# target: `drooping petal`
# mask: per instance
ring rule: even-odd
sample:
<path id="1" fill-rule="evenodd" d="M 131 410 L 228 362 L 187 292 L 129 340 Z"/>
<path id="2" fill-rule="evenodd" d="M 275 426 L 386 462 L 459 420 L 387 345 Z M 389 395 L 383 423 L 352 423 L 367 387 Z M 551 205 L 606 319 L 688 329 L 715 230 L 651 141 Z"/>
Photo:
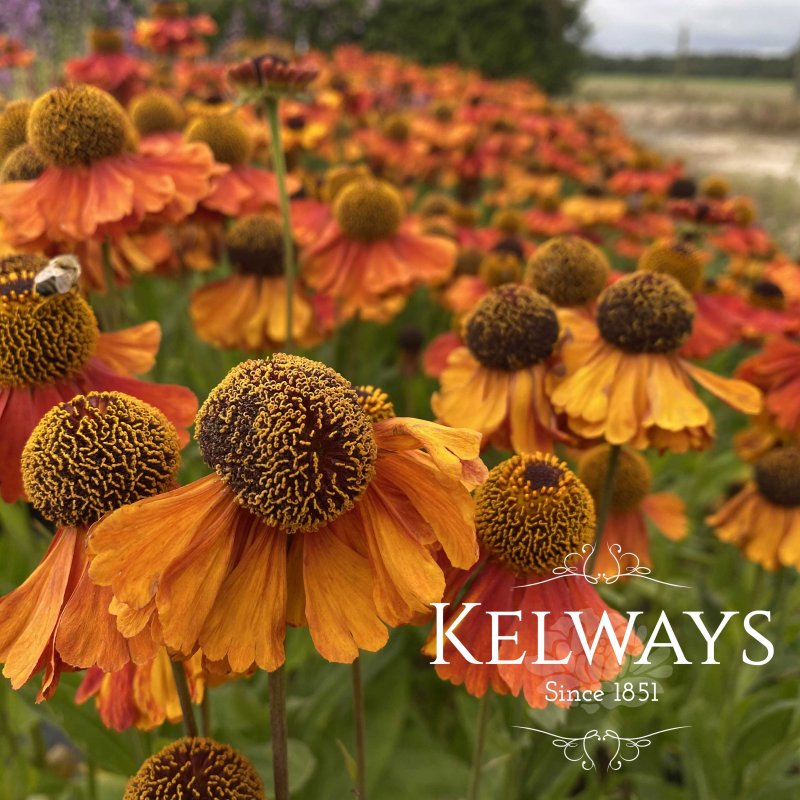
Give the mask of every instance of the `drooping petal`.
<path id="1" fill-rule="evenodd" d="M 306 598 L 305 611 L 314 645 L 323 658 L 333 662 L 350 663 L 358 657 L 359 650 L 378 651 L 388 642 L 388 632 L 378 615 L 373 598 L 372 572 L 368 560 L 342 541 L 332 528 L 328 527 L 306 534 L 294 534 L 304 536 L 303 553 L 303 576 Z M 341 516 L 335 523 L 341 526 L 344 520 Z"/>
<path id="2" fill-rule="evenodd" d="M 244 548 L 234 569 L 228 573 L 218 593 L 216 601 L 200 632 L 199 643 L 206 656 L 214 661 L 226 658 L 232 670 L 245 673 L 253 664 L 266 671 L 273 671 L 283 664 L 286 623 L 287 589 L 286 561 L 287 537 L 283 531 L 269 527 L 253 516 L 249 521 Z"/>
<path id="3" fill-rule="evenodd" d="M 449 478 L 461 482 L 469 488 L 473 488 L 483 482 L 488 474 L 485 466 L 479 457 L 481 436 L 477 431 L 465 428 L 450 428 L 432 422 L 411 418 L 394 417 L 374 424 L 375 439 L 379 449 L 395 452 L 421 448 L 427 452 L 439 470 Z"/>

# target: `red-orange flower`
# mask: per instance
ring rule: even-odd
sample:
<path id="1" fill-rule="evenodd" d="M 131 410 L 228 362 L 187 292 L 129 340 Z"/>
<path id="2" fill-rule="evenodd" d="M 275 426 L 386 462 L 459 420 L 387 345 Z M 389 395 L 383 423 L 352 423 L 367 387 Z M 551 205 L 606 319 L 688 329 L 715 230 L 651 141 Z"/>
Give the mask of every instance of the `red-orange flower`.
<path id="1" fill-rule="evenodd" d="M 87 570 L 86 535 L 93 524 L 111 510 L 162 491 L 172 486 L 181 460 L 177 432 L 157 409 L 129 396 L 114 392 L 92 393 L 61 403 L 47 412 L 32 433 L 22 456 L 25 490 L 32 504 L 44 517 L 59 526 L 45 557 L 21 587 L 0 599 L 0 660 L 5 664 L 3 672 L 16 690 L 41 670 L 45 670 L 39 701 L 55 692 L 61 671 L 98 666 L 105 671 L 116 671 L 132 660 L 142 663 L 155 657 L 155 645 L 149 629 L 142 626 L 138 635 L 126 640 L 119 632 L 109 609 L 111 592 L 90 582 Z"/>
<path id="2" fill-rule="evenodd" d="M 530 707 L 542 708 L 547 705 L 546 683 L 553 680 L 562 689 L 594 690 L 618 675 L 622 664 L 610 644 L 608 627 L 604 635 L 597 635 L 605 617 L 619 643 L 630 633 L 622 649 L 630 655 L 641 651 L 641 644 L 623 616 L 608 607 L 582 571 L 582 554 L 593 538 L 595 518 L 590 492 L 563 463 L 551 455 L 536 453 L 515 456 L 494 468 L 476 496 L 476 527 L 484 559 L 471 570 L 459 573 L 448 585 L 448 597 L 456 597 L 466 588 L 460 603 L 481 603 L 454 629 L 450 627 L 462 610 L 457 604 L 446 614 L 443 630 L 450 630 L 480 664 L 469 663 L 449 639 L 441 643 L 445 663 L 435 665 L 439 676 L 458 685 L 463 684 L 469 693 L 480 697 L 490 688 L 499 693 L 523 694 Z M 574 625 L 565 612 L 578 612 L 588 641 L 602 641 L 592 659 L 583 652 Z M 514 612 L 497 616 L 498 651 L 493 659 L 491 627 L 488 615 L 494 612 Z M 434 656 L 438 645 L 431 636 L 423 652 Z"/>
<path id="3" fill-rule="evenodd" d="M 357 315 L 371 319 L 386 319 L 399 309 L 392 299 L 398 300 L 400 306 L 413 288 L 420 284 L 433 285 L 443 282 L 454 269 L 456 250 L 454 243 L 441 238 L 419 234 L 410 222 L 404 220 L 404 205 L 399 193 L 389 184 L 372 180 L 360 180 L 349 183 L 337 196 L 334 205 L 334 217 L 320 234 L 318 239 L 303 252 L 303 266 L 305 281 L 313 288 L 336 299 L 342 320 Z"/>
<path id="4" fill-rule="evenodd" d="M 179 723 L 183 716 L 176 688 L 170 659 L 165 648 L 160 647 L 155 658 L 143 664 L 128 663 L 121 669 L 111 672 L 105 672 L 97 666 L 89 669 L 76 693 L 75 699 L 78 704 L 83 703 L 93 697 L 102 722 L 109 729 L 121 731 L 134 727 L 143 731 L 151 730 L 166 722 Z M 199 650 L 193 657 L 181 663 L 186 675 L 192 701 L 196 704 L 202 703 L 206 685 L 202 662 L 202 654 Z"/>
<path id="5" fill-rule="evenodd" d="M 217 26 L 213 19 L 207 14 L 189 16 L 186 2 L 155 2 L 151 7 L 151 17 L 137 20 L 134 35 L 134 43 L 161 55 L 177 55 L 187 58 L 203 55 L 207 48 L 203 38 L 216 34 Z"/>
<path id="6" fill-rule="evenodd" d="M 800 343 L 786 337 L 776 337 L 767 342 L 762 352 L 747 359 L 738 366 L 737 375 L 763 390 L 765 394 L 765 407 L 774 417 L 780 427 L 792 433 L 800 433 Z"/>
<path id="7" fill-rule="evenodd" d="M 64 65 L 67 78 L 70 82 L 91 84 L 110 93 L 120 102 L 125 104 L 144 89 L 153 72 L 151 65 L 139 58 L 124 51 L 124 40 L 122 31 L 115 29 L 93 28 L 89 35 L 91 54 L 85 57 L 68 59 Z"/>
<path id="8" fill-rule="evenodd" d="M 48 166 L 35 180 L 16 181 L 0 184 L 0 217 L 5 225 L 5 236 L 12 245 L 54 242 L 71 242 L 117 235 L 139 226 L 146 217 L 163 213 L 173 220 L 177 211 L 192 208 L 211 191 L 211 179 L 220 172 L 206 148 L 190 147 L 136 151 L 132 126 L 124 111 L 110 95 L 95 87 L 85 85 L 51 90 L 34 103 L 28 123 L 30 144 Z"/>
<path id="9" fill-rule="evenodd" d="M 23 497 L 19 458 L 26 440 L 45 412 L 58 403 L 89 391 L 121 391 L 139 398 L 159 408 L 183 433 L 184 439 L 188 439 L 185 429 L 191 422 L 198 403 L 191 391 L 180 386 L 152 384 L 131 377 L 147 371 L 153 366 L 160 339 L 160 326 L 152 321 L 129 329 L 111 333 L 99 333 L 93 311 L 74 288 L 62 294 L 42 295 L 34 286 L 35 276 L 48 261 L 35 256 L 13 256 L 0 261 L 0 433 L 0 493 L 7 503 Z"/>

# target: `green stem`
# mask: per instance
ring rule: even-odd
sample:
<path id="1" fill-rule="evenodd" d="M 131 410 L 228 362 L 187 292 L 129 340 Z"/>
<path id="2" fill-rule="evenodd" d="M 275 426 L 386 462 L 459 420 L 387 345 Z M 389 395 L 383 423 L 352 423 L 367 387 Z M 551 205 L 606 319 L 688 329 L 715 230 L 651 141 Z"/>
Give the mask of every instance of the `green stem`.
<path id="1" fill-rule="evenodd" d="M 356 745 L 356 778 L 355 795 L 358 800 L 366 800 L 366 753 L 365 730 L 365 713 L 363 687 L 360 657 L 355 659 L 352 665 L 353 698 L 354 710 Z"/>
<path id="2" fill-rule="evenodd" d="M 614 480 L 618 464 L 621 449 L 621 445 L 611 445 L 607 470 L 597 510 L 596 526 L 593 552 L 588 563 L 588 573 L 592 573 L 603 539 L 603 532 L 610 509 L 614 485 Z"/>
<path id="3" fill-rule="evenodd" d="M 287 302 L 286 319 L 287 319 L 285 348 L 287 353 L 291 353 L 293 348 L 293 304 L 296 274 L 294 245 L 291 222 L 291 215 L 287 181 L 287 172 L 284 152 L 282 144 L 278 97 L 267 96 L 264 100 L 271 135 L 273 164 L 278 186 L 279 202 L 282 220 L 284 251 L 283 255 L 285 276 L 287 291 Z"/>
<path id="4" fill-rule="evenodd" d="M 189 686 L 184 667 L 182 662 L 171 661 L 171 665 L 175 684 L 182 712 L 185 731 L 188 737 L 198 737 L 198 730 L 196 720 L 194 714 Z"/>
<path id="5" fill-rule="evenodd" d="M 91 760 L 87 762 L 87 793 L 90 800 L 97 800 L 98 796 L 97 777 L 97 771 L 95 763 Z"/>
<path id="6" fill-rule="evenodd" d="M 467 800 L 478 800 L 479 796 L 483 765 L 483 753 L 489 716 L 489 704 L 490 692 L 488 689 L 480 701 L 475 742 L 474 746 L 471 776 Z"/>
<path id="7" fill-rule="evenodd" d="M 288 754 L 286 708 L 286 680 L 285 667 L 281 667 L 268 674 L 270 718 L 272 743 L 274 790 L 274 800 L 289 800 Z"/>

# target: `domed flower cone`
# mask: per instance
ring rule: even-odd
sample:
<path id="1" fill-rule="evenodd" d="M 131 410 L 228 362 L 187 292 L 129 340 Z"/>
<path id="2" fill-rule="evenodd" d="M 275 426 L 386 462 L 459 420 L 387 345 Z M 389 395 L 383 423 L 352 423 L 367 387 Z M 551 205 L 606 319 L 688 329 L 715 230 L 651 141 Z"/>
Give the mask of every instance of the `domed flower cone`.
<path id="1" fill-rule="evenodd" d="M 152 730 L 165 722 L 180 723 L 183 716 L 170 661 L 166 649 L 159 647 L 156 657 L 140 665 L 130 662 L 115 672 L 105 672 L 97 666 L 88 670 L 75 696 L 76 703 L 81 704 L 93 697 L 102 722 L 107 728 L 121 732 L 133 727 L 143 731 Z M 206 684 L 202 663 L 202 653 L 198 652 L 182 664 L 185 672 L 192 701 L 196 704 L 202 703 Z"/>
<path id="2" fill-rule="evenodd" d="M 789 446 L 777 448 L 762 456 L 754 466 L 754 479 L 706 520 L 720 540 L 736 545 L 748 559 L 769 570 L 776 570 L 785 565 L 800 570 L 800 447 Z"/>
<path id="3" fill-rule="evenodd" d="M 279 204 L 277 177 L 271 172 L 250 164 L 254 146 L 251 135 L 243 122 L 233 114 L 214 114 L 193 120 L 186 129 L 185 136 L 188 142 L 204 143 L 212 150 L 216 163 L 229 167 L 224 173 L 214 178 L 212 189 L 201 202 L 204 209 L 231 217 L 260 213 L 269 208 L 276 209 Z M 293 192 L 300 188 L 299 181 L 289 177 L 288 191 Z"/>
<path id="4" fill-rule="evenodd" d="M 464 324 L 465 345 L 452 351 L 440 376 L 441 389 L 432 397 L 432 407 L 438 419 L 447 425 L 472 428 L 481 432 L 486 439 L 500 448 L 523 452 L 551 449 L 556 441 L 565 441 L 568 437 L 559 430 L 557 417 L 547 398 L 545 388 L 548 364 L 559 338 L 559 326 L 555 308 L 546 298 L 528 287 L 510 284 L 493 290 L 469 314 Z"/>
<path id="5" fill-rule="evenodd" d="M 115 618 L 108 611 L 113 594 L 89 581 L 86 541 L 90 527 L 109 511 L 172 487 L 181 460 L 177 433 L 161 412 L 137 399 L 119 393 L 92 393 L 55 406 L 40 420 L 26 446 L 22 458 L 25 489 L 33 506 L 47 519 L 59 525 L 50 547 L 33 574 L 17 589 L 0 599 L 0 661 L 5 664 L 3 673 L 17 690 L 43 668 L 45 672 L 38 701 L 52 696 L 63 670 L 96 666 L 107 672 L 119 670 L 131 661 L 142 663 L 155 657 L 156 647 L 148 627 L 142 626 L 138 635 L 127 640 L 118 632 Z"/>
<path id="6" fill-rule="evenodd" d="M 285 342 L 287 330 L 287 282 L 284 275 L 283 246 L 281 224 L 273 218 L 261 215 L 251 215 L 239 219 L 225 235 L 229 259 L 235 271 L 231 276 L 211 283 L 194 291 L 191 296 L 190 309 L 195 330 L 200 338 L 217 346 L 259 352 L 273 350 Z M 313 306 L 298 286 L 293 295 L 294 306 L 292 340 L 305 347 L 318 341 Z"/>
<path id="7" fill-rule="evenodd" d="M 596 246 L 579 236 L 560 236 L 549 240 L 540 245 L 528 261 L 524 279 L 536 289 L 550 299 L 557 308 L 589 309 L 606 286 L 610 276 L 610 265 L 604 253 Z"/>
<path id="8" fill-rule="evenodd" d="M 616 464 L 609 509 L 593 567 L 594 574 L 610 578 L 619 576 L 630 566 L 652 567 L 647 521 L 651 522 L 663 535 L 674 541 L 684 538 L 689 530 L 683 501 L 676 494 L 665 492 L 651 494 L 652 472 L 644 456 L 627 446 L 620 450 Z M 586 452 L 581 458 L 578 475 L 591 493 L 596 509 L 600 504 L 610 462 L 610 446 L 600 445 Z"/>
<path id="9" fill-rule="evenodd" d="M 310 246 L 303 252 L 303 276 L 310 287 L 321 293 L 331 296 L 337 301 L 340 319 L 345 320 L 357 315 L 367 319 L 386 321 L 397 312 L 412 289 L 420 285 L 435 285 L 447 280 L 455 265 L 456 247 L 450 240 L 418 233 L 411 219 L 404 219 L 405 207 L 399 192 L 387 183 L 366 179 L 351 182 L 337 194 L 333 209 L 333 218 Z M 387 308 L 382 301 L 393 296 L 401 302 Z"/>
<path id="10" fill-rule="evenodd" d="M 723 349 L 737 343 L 748 314 L 748 307 L 745 301 L 737 295 L 708 290 L 704 283 L 704 265 L 702 255 L 689 241 L 668 239 L 654 242 L 641 253 L 637 266 L 638 270 L 669 275 L 679 282 L 684 289 L 691 294 L 695 307 L 695 315 L 691 332 L 680 348 L 680 354 L 688 358 L 706 358 Z"/>
<path id="11" fill-rule="evenodd" d="M 20 458 L 26 440 L 44 414 L 60 402 L 89 391 L 121 391 L 158 407 L 181 432 L 183 442 L 188 441 L 187 429 L 198 406 L 192 391 L 180 386 L 153 384 L 131 377 L 152 368 L 160 340 L 160 326 L 153 321 L 114 333 L 99 333 L 94 313 L 74 287 L 63 293 L 43 295 L 34 286 L 35 277 L 48 262 L 39 256 L 21 255 L 0 259 L 0 414 L 0 496 L 8 503 L 24 497 L 20 468 Z"/>
<path id="12" fill-rule="evenodd" d="M 628 621 L 604 603 L 593 584 L 581 573 L 583 547 L 592 543 L 595 522 L 594 505 L 587 489 L 565 464 L 550 454 L 516 455 L 494 468 L 476 494 L 476 527 L 483 557 L 479 564 L 448 582 L 448 597 L 456 597 L 466 588 L 465 594 L 444 621 L 445 631 L 468 603 L 481 603 L 452 632 L 478 662 L 492 661 L 491 611 L 521 611 L 522 621 L 513 616 L 499 616 L 498 635 L 508 637 L 518 632 L 517 641 L 500 641 L 497 661 L 512 661 L 526 655 L 519 664 L 470 664 L 448 638 L 443 644 L 444 664 L 436 664 L 437 675 L 480 697 L 490 688 L 497 693 L 523 694 L 531 708 L 546 707 L 546 683 L 553 680 L 563 689 L 595 690 L 619 674 L 622 667 L 605 633 L 591 662 L 584 653 L 566 611 L 580 612 L 587 641 L 594 641 L 605 613 L 619 642 L 625 638 Z M 641 652 L 641 643 L 632 632 L 625 649 L 629 655 Z M 566 565 L 576 568 L 576 574 L 556 577 L 552 570 Z M 433 634 L 423 650 L 430 657 L 437 653 L 437 644 Z M 562 664 L 536 664 L 545 660 L 563 660 L 571 650 L 573 655 Z M 548 612 L 540 623 L 532 612 Z M 558 700 L 557 705 L 569 705 L 569 700 Z M 540 641 L 539 623 L 545 627 Z"/>
<path id="13" fill-rule="evenodd" d="M 468 568 L 477 557 L 470 489 L 485 479 L 485 468 L 478 458 L 480 434 L 467 430 L 453 430 L 420 420 L 388 416 L 392 411 L 371 392 L 360 394 L 332 369 L 301 357 L 276 354 L 268 361 L 247 361 L 232 370 L 206 401 L 197 418 L 197 437 L 204 459 L 216 472 L 183 488 L 120 510 L 94 527 L 90 543 L 92 580 L 113 590 L 118 606 L 127 606 L 131 615 L 157 616 L 166 646 L 187 656 L 199 646 L 210 661 L 226 660 L 232 671 L 244 672 L 255 666 L 272 672 L 283 664 L 286 624 L 308 626 L 317 651 L 329 661 L 352 662 L 361 649 L 375 651 L 386 645 L 387 627 L 409 622 L 442 596 L 445 580 L 434 555 L 442 549 L 452 564 Z"/>
<path id="14" fill-rule="evenodd" d="M 265 800 L 264 784 L 253 764 L 244 756 L 233 748 L 207 738 L 195 737 L 181 739 L 167 746 L 146 760 L 128 783 L 122 800 L 142 800 L 182 798 L 225 800 Z M 204 793 L 199 794 L 201 786 Z"/>
<path id="15" fill-rule="evenodd" d="M 757 414 L 761 408 L 762 399 L 760 391 L 744 381 L 727 379 L 685 361 L 678 352 L 690 333 L 694 316 L 694 305 L 690 296 L 673 278 L 658 273 L 642 272 L 624 277 L 604 291 L 598 303 L 596 328 L 580 317 L 572 327 L 570 315 L 564 314 L 561 321 L 569 330 L 561 353 L 567 375 L 551 391 L 550 399 L 557 412 L 566 414 L 569 427 L 586 440 L 603 439 L 611 444 L 629 444 L 638 448 L 653 447 L 678 452 L 709 447 L 714 433 L 714 423 L 710 412 L 693 390 L 692 379 L 727 404 L 746 414 Z"/>
<path id="16" fill-rule="evenodd" d="M 0 184 L 0 217 L 5 225 L 5 236 L 12 245 L 45 247 L 48 243 L 75 242 L 116 236 L 140 226 L 146 217 L 165 213 L 168 219 L 174 220 L 177 207 L 186 211 L 211 192 L 211 179 L 220 172 L 207 148 L 183 144 L 165 151 L 141 153 L 136 150 L 134 129 L 123 108 L 109 95 L 96 87 L 81 85 L 50 90 L 33 104 L 28 122 L 29 144 L 47 166 L 36 179 Z"/>

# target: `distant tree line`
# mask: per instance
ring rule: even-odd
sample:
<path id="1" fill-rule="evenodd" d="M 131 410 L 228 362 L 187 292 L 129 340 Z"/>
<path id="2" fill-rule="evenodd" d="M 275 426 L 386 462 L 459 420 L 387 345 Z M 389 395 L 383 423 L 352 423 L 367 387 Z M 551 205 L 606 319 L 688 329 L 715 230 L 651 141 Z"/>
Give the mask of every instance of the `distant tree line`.
<path id="1" fill-rule="evenodd" d="M 700 77 L 720 77 L 766 79 L 792 79 L 794 54 L 775 56 L 762 56 L 734 53 L 714 53 L 710 54 L 690 54 L 682 57 L 684 75 Z M 676 69 L 676 60 L 675 56 L 653 55 L 637 57 L 611 56 L 589 53 L 586 57 L 586 69 L 591 72 L 612 74 L 663 75 L 673 75 Z"/>

